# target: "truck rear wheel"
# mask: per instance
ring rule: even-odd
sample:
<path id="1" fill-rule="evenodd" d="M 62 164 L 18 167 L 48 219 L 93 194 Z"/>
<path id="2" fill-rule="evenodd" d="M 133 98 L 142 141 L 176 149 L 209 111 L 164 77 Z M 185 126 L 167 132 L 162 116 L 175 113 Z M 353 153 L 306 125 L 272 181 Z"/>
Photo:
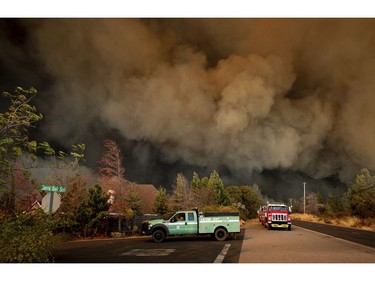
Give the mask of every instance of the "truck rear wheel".
<path id="1" fill-rule="evenodd" d="M 228 234 L 226 230 L 222 228 L 217 228 L 214 233 L 215 239 L 218 241 L 223 241 L 227 239 Z"/>
<path id="2" fill-rule="evenodd" d="M 163 242 L 165 239 L 165 232 L 159 229 L 158 229 L 154 231 L 152 235 L 152 238 L 154 242 L 159 243 Z"/>

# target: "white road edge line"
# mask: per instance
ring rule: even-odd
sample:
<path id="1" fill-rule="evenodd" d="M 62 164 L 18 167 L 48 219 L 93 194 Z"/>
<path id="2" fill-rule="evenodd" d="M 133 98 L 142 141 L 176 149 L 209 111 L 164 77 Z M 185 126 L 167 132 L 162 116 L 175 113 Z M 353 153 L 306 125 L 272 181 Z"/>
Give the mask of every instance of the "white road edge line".
<path id="1" fill-rule="evenodd" d="M 214 262 L 215 263 L 222 263 L 231 245 L 232 244 L 225 244 L 225 245 L 222 250 L 220 254 L 217 257 Z"/>

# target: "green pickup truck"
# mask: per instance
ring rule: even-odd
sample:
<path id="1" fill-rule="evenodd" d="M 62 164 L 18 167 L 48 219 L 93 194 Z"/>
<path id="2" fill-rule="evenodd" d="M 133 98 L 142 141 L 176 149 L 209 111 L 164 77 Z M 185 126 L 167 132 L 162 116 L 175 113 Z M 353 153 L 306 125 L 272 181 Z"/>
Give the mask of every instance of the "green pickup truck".
<path id="1" fill-rule="evenodd" d="M 240 222 L 239 213 L 235 212 L 216 212 L 206 213 L 198 212 L 198 210 L 193 210 L 189 211 L 177 211 L 170 219 L 166 220 L 160 219 L 144 221 L 142 224 L 142 235 L 151 235 L 154 242 L 159 243 L 164 241 L 167 236 L 186 235 L 205 235 L 209 234 L 217 240 L 222 241 L 226 240 L 229 236 L 235 236 L 235 234 L 240 232 Z"/>

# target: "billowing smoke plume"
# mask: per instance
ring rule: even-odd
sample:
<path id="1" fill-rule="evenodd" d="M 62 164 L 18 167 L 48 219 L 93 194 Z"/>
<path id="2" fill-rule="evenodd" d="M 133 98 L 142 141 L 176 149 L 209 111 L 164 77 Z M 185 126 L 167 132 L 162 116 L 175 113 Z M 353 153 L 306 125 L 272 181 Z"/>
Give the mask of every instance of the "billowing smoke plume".
<path id="1" fill-rule="evenodd" d="M 308 176 L 314 181 L 335 175 L 343 182 L 351 181 L 360 167 L 375 168 L 375 150 L 372 145 L 375 138 L 375 78 L 375 20 L 370 19 L 100 19 L 48 19 L 26 21 L 31 55 L 49 76 L 50 86 L 42 94 L 41 105 L 46 117 L 41 128 L 48 137 L 65 145 L 77 142 L 87 143 L 93 159 L 99 160 L 103 138 L 116 133 L 118 142 L 123 144 L 126 162 L 138 182 L 162 180 L 156 166 L 174 167 L 172 172 L 199 171 L 221 170 L 233 184 L 252 184 L 257 180 L 263 190 L 271 191 L 280 188 L 276 182 L 268 181 L 268 186 L 262 186 L 258 181 L 266 182 L 271 173 L 283 174 L 279 179 L 294 177 L 300 182 Z"/>

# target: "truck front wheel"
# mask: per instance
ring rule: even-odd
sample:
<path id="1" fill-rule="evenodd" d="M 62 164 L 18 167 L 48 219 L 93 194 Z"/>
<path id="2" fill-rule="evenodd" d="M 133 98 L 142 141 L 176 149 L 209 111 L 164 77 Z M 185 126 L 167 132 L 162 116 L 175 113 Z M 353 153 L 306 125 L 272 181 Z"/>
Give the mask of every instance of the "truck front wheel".
<path id="1" fill-rule="evenodd" d="M 154 242 L 159 243 L 163 242 L 165 239 L 165 232 L 159 229 L 158 229 L 154 231 L 152 235 L 152 238 Z"/>
<path id="2" fill-rule="evenodd" d="M 214 233 L 215 239 L 218 241 L 223 241 L 227 239 L 228 234 L 226 230 L 222 228 L 217 228 Z"/>

